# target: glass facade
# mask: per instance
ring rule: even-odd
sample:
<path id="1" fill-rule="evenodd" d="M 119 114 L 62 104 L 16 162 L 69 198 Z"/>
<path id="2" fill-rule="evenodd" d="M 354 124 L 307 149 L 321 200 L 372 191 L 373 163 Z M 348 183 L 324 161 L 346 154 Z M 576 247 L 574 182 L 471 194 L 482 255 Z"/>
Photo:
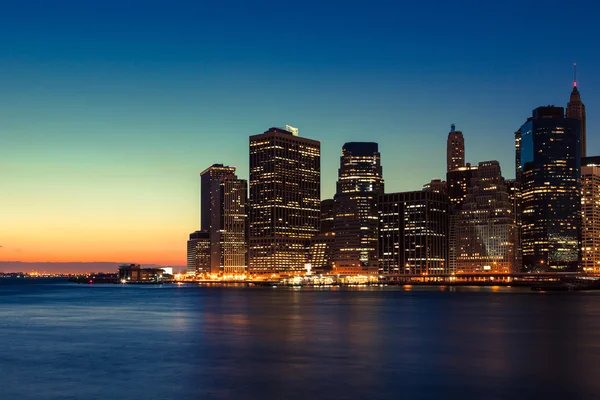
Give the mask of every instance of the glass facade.
<path id="1" fill-rule="evenodd" d="M 424 191 L 385 194 L 379 197 L 379 247 L 380 273 L 385 274 L 417 275 L 426 274 L 443 274 L 448 273 L 448 217 L 449 203 L 447 195 L 440 193 Z"/>
<path id="2" fill-rule="evenodd" d="M 519 172 L 521 193 L 520 198 L 520 215 L 522 258 L 524 271 L 544 271 L 577 270 L 579 258 L 580 188 L 580 121 L 564 117 L 564 108 L 549 106 L 535 109 L 532 117 L 520 129 L 520 168 Z"/>

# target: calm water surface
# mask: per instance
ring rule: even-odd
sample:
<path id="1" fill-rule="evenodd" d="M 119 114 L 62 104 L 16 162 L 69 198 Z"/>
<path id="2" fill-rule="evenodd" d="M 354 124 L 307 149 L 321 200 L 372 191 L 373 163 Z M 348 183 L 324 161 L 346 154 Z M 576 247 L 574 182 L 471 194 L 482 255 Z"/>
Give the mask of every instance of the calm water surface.
<path id="1" fill-rule="evenodd" d="M 534 293 L 522 290 L 467 288 L 450 292 L 434 288 L 409 290 L 384 288 L 353 290 L 326 290 L 273 288 L 212 288 L 192 286 L 76 285 L 64 281 L 0 279 L 0 399 L 179 399 L 536 399 L 600 399 L 600 293 Z"/>

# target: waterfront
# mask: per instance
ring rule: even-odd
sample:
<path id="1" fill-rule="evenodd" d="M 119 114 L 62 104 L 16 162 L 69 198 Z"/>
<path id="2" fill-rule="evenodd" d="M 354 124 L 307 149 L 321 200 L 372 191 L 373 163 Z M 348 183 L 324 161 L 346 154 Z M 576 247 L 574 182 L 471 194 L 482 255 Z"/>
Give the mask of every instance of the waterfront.
<path id="1" fill-rule="evenodd" d="M 501 288 L 454 288 L 450 291 L 435 287 L 301 288 L 201 287 L 197 285 L 76 285 L 64 281 L 1 279 L 0 284 L 0 399 L 271 399 L 314 399 L 545 398 L 598 398 L 600 384 L 600 292 L 570 293 L 534 293 L 527 289 Z"/>

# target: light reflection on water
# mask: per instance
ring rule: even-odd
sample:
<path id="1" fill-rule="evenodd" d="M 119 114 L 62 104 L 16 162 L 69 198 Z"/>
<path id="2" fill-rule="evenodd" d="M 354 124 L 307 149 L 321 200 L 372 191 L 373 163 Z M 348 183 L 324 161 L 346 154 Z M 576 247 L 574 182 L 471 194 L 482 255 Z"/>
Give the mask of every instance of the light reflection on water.
<path id="1" fill-rule="evenodd" d="M 19 282 L 0 279 L 0 399 L 306 399 L 479 398 L 597 398 L 600 385 L 600 293 L 539 293 L 502 287 L 493 288 L 387 287 L 342 289 L 228 288 L 184 286 L 76 285 L 38 281 Z"/>

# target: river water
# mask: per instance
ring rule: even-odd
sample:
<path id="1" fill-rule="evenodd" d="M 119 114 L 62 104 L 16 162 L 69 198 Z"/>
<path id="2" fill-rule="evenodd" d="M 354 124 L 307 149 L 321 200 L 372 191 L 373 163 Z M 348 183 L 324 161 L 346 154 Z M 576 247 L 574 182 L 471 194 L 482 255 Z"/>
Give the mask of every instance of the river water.
<path id="1" fill-rule="evenodd" d="M 179 286 L 78 285 L 59 280 L 0 279 L 0 400 L 93 399 L 461 399 L 600 399 L 600 292 L 572 293 L 535 293 L 522 289 L 498 288 L 462 288 L 452 291 L 442 288 L 417 288 L 307 289 Z"/>

